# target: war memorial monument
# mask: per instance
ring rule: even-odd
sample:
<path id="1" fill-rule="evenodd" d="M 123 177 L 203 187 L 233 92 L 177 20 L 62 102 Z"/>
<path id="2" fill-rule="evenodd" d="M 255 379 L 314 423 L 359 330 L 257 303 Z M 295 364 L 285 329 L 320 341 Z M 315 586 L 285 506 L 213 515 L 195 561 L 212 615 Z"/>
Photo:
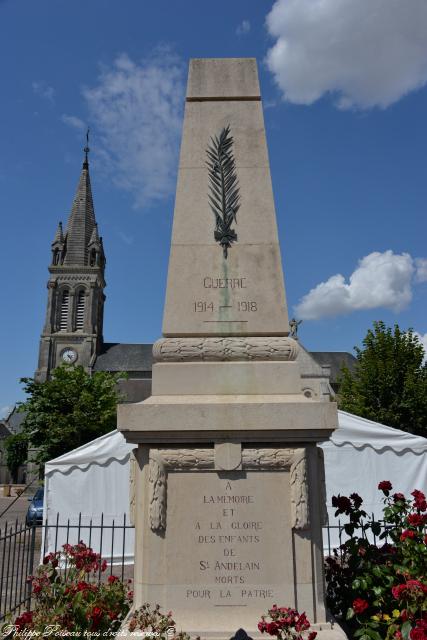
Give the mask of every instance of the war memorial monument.
<path id="1" fill-rule="evenodd" d="M 322 531 L 325 503 L 323 462 L 316 444 L 328 438 L 337 425 L 337 407 L 326 395 L 305 396 L 297 360 L 298 344 L 290 335 L 256 59 L 195 59 L 190 62 L 176 196 L 162 337 L 154 344 L 153 395 L 143 402 L 119 405 L 118 425 L 127 440 L 137 446 L 133 491 L 135 526 L 135 608 L 147 602 L 172 610 L 179 629 L 205 638 L 230 638 L 241 626 L 252 638 L 258 637 L 257 621 L 274 603 L 305 611 L 320 639 L 345 638 L 339 627 L 329 624 L 324 602 Z"/>

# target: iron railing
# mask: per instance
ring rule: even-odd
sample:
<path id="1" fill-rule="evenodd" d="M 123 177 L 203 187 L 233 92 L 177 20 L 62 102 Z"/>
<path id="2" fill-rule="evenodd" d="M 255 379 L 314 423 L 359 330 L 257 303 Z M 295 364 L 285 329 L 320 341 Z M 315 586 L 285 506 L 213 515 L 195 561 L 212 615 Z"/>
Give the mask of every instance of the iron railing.
<path id="1" fill-rule="evenodd" d="M 6 523 L 0 530 L 0 622 L 7 614 L 31 609 L 32 587 L 27 578 L 31 575 L 47 553 L 61 550 L 64 543 L 74 545 L 81 541 L 98 553 L 107 563 L 107 571 L 103 572 L 99 570 L 97 578 L 99 583 L 106 576 L 115 574 L 122 580 L 130 576 L 127 566 L 133 570 L 133 558 L 125 551 L 130 541 L 134 526 L 127 521 L 126 514 L 119 520 L 106 520 L 103 513 L 95 523 L 91 518 L 87 523 L 80 513 L 76 522 L 65 521 L 61 522 L 58 514 L 53 523 L 47 521 L 40 525 L 28 525 L 17 521 L 12 524 Z M 59 568 L 66 573 L 69 568 L 66 562 Z"/>
<path id="2" fill-rule="evenodd" d="M 82 540 L 88 547 L 92 547 L 107 563 L 108 570 L 102 574 L 100 570 L 97 577 L 98 583 L 106 576 L 114 574 L 123 580 L 131 575 L 125 571 L 129 566 L 133 572 L 133 534 L 134 526 L 127 521 L 125 513 L 120 520 L 107 521 L 103 514 L 94 522 L 91 518 L 87 522 L 80 513 L 77 521 L 61 522 L 59 513 L 53 522 L 46 522 L 41 525 L 28 525 L 21 523 L 6 524 L 0 531 L 0 621 L 8 614 L 31 608 L 31 583 L 26 579 L 31 575 L 47 553 L 61 550 L 63 544 L 76 544 Z M 323 543 L 325 556 L 329 555 L 350 537 L 345 531 L 345 525 L 338 521 L 337 525 L 328 525 L 323 528 Z M 387 532 L 390 527 L 380 522 L 381 532 Z M 372 534 L 370 541 L 376 545 L 378 540 L 378 535 Z M 132 541 L 132 552 L 128 554 L 126 550 Z M 69 567 L 65 563 L 60 569 L 66 572 Z"/>

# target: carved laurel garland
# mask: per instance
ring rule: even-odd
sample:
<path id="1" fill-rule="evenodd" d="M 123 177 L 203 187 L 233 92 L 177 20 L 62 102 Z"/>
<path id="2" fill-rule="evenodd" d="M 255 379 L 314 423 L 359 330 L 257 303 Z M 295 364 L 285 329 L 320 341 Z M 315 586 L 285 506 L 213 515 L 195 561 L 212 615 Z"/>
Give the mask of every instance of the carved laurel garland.
<path id="1" fill-rule="evenodd" d="M 317 446 L 317 453 L 319 461 L 319 465 L 318 465 L 320 476 L 320 485 L 321 507 L 321 513 L 320 511 L 321 522 L 324 527 L 328 524 L 327 497 L 326 490 L 325 465 L 324 462 L 324 450 Z"/>
<path id="2" fill-rule="evenodd" d="M 259 360 L 292 361 L 296 359 L 298 351 L 298 343 L 290 337 L 274 337 L 238 337 L 216 338 L 164 338 L 155 342 L 153 346 L 153 357 L 156 362 L 212 361 L 250 361 Z"/>
<path id="3" fill-rule="evenodd" d="M 309 527 L 308 483 L 307 472 L 307 453 L 305 448 L 300 449 L 296 449 L 294 453 L 294 458 L 290 470 L 291 500 L 291 515 L 293 527 L 298 530 L 303 530 Z"/>
<path id="4" fill-rule="evenodd" d="M 214 449 L 152 449 L 150 453 L 149 466 L 149 499 L 150 529 L 155 532 L 160 532 L 166 530 L 167 474 L 168 470 L 180 471 L 215 470 L 215 456 Z M 242 449 L 242 468 L 248 470 L 290 470 L 291 502 L 291 517 L 292 527 L 297 530 L 302 530 L 309 527 L 309 518 L 306 449 L 280 449 L 267 448 L 263 449 Z"/>
<path id="5" fill-rule="evenodd" d="M 135 516 L 136 494 L 136 462 L 135 453 L 138 449 L 134 449 L 130 454 L 129 463 L 129 509 L 130 521 L 132 525 L 135 525 Z"/>

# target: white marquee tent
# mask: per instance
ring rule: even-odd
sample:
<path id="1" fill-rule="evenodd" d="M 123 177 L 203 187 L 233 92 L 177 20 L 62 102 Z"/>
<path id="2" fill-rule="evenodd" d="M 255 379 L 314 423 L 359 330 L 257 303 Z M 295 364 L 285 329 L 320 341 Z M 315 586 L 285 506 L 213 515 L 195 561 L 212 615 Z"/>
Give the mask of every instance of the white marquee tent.
<path id="1" fill-rule="evenodd" d="M 125 562 L 133 562 L 133 529 L 127 529 L 124 542 L 122 532 L 124 519 L 129 524 L 129 465 L 130 454 L 134 446 L 126 443 L 121 433 L 114 431 L 47 463 L 45 467 L 45 499 L 44 518 L 50 526 L 58 522 L 63 526 L 56 532 L 55 528 L 48 528 L 44 548 L 50 551 L 67 541 L 67 521 L 73 527 L 68 534 L 68 542 L 73 543 L 80 539 L 89 544 L 99 552 L 101 542 L 99 525 L 103 516 L 103 524 L 110 528 L 103 532 L 102 551 L 121 559 L 124 550 Z M 417 436 L 343 412 L 338 411 L 339 427 L 333 434 L 331 439 L 321 445 L 325 459 L 327 501 L 330 524 L 337 524 L 331 503 L 332 495 L 347 495 L 356 492 L 364 498 L 364 509 L 380 518 L 382 511 L 382 493 L 376 489 L 380 480 L 391 480 L 394 490 L 408 495 L 416 488 L 427 492 L 427 439 Z M 332 531 L 331 546 L 338 545 L 338 536 Z M 113 522 L 116 529 L 112 540 L 111 534 Z M 82 528 L 78 529 L 79 517 Z"/>

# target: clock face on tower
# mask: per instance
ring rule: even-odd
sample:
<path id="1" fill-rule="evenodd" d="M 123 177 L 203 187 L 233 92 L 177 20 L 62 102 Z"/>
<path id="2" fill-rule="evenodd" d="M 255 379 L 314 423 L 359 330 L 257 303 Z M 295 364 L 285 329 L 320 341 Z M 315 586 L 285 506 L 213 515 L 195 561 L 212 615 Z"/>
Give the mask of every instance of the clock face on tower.
<path id="1" fill-rule="evenodd" d="M 61 355 L 61 358 L 64 363 L 70 364 L 74 363 L 77 359 L 77 353 L 74 349 L 70 348 L 66 348 L 62 351 Z"/>

